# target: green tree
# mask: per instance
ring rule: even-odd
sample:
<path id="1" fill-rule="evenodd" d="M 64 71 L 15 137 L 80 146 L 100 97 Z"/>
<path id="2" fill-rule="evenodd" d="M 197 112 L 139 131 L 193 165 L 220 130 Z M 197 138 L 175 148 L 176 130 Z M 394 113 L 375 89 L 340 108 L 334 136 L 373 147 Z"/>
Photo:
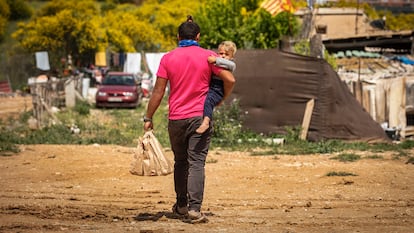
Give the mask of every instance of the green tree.
<path id="1" fill-rule="evenodd" d="M 185 2 L 174 0 L 167 1 L 147 0 L 144 5 L 126 3 L 114 6 L 111 2 L 100 4 L 92 0 L 79 1 L 75 0 L 53 0 L 46 3 L 28 23 L 20 23 L 18 29 L 13 36 L 26 51 L 32 53 L 36 51 L 48 51 L 52 59 L 52 64 L 57 66 L 61 58 L 71 54 L 75 64 L 93 62 L 95 52 L 108 50 L 115 51 L 134 52 L 143 50 L 148 51 L 166 51 L 176 46 L 177 25 L 185 19 L 188 13 L 194 11 L 201 2 Z"/>
<path id="2" fill-rule="evenodd" d="M 101 28 L 102 20 L 99 15 L 100 14 L 93 0 L 87 0 L 80 2 L 73 0 L 69 1 L 63 0 L 56 0 L 48 3 L 40 10 L 38 15 L 34 19 L 27 23 L 20 23 L 17 31 L 12 35 L 20 44 L 25 49 L 29 52 L 41 51 L 45 50 L 57 58 L 64 57 L 71 54 L 75 62 L 81 62 L 83 55 L 92 53 L 102 47 L 107 43 L 107 39 Z M 59 59 L 55 59 L 55 66 L 56 64 Z"/>
<path id="3" fill-rule="evenodd" d="M 195 15 L 200 7 L 206 2 L 206 0 L 194 1 L 170 0 L 166 1 L 156 0 L 148 0 L 142 5 L 133 11 L 138 20 L 144 22 L 160 32 L 163 36 L 164 41 L 158 51 L 164 51 L 169 50 L 177 46 L 177 31 L 178 25 L 186 20 L 187 15 Z M 156 40 L 158 38 L 152 38 Z"/>
<path id="4" fill-rule="evenodd" d="M 219 43 L 224 40 L 231 40 L 235 42 L 239 48 L 251 49 L 256 48 L 274 48 L 278 46 L 278 41 L 284 35 L 295 35 L 299 28 L 299 24 L 295 17 L 291 14 L 286 12 L 281 13 L 275 16 L 271 16 L 269 12 L 259 7 L 261 1 L 253 0 L 248 1 L 238 0 L 218 0 L 202 7 L 196 14 L 195 21 L 202 26 L 202 30 L 201 45 L 208 48 L 216 48 Z"/>
<path id="5" fill-rule="evenodd" d="M 8 19 L 10 15 L 10 8 L 7 2 L 7 0 L 0 0 L 0 16 L 4 17 L 4 18 Z"/>
<path id="6" fill-rule="evenodd" d="M 14 20 L 27 19 L 31 17 L 33 13 L 33 9 L 23 0 L 7 0 L 7 2 L 9 5 L 11 13 L 10 18 L 10 20 Z"/>
<path id="7" fill-rule="evenodd" d="M 158 51 L 162 48 L 166 47 L 164 37 L 160 30 L 157 29 L 148 22 L 141 20 L 134 13 L 136 11 L 130 11 L 128 6 L 121 6 L 108 12 L 105 16 L 106 28 L 109 41 L 113 48 L 118 51 L 134 52 L 143 50 L 148 51 Z"/>
<path id="8" fill-rule="evenodd" d="M 406 14 L 394 14 L 390 11 L 385 10 L 380 10 L 378 11 L 373 7 L 367 3 L 362 3 L 355 0 L 348 1 L 346 0 L 342 0 L 335 2 L 333 1 L 321 6 L 330 7 L 350 7 L 362 9 L 367 16 L 371 20 L 382 19 L 385 15 L 386 23 L 386 29 L 394 31 L 409 30 L 413 30 L 414 26 L 414 14 L 410 13 Z"/>
<path id="9" fill-rule="evenodd" d="M 395 15 L 391 13 L 393 12 L 387 11 L 379 11 L 378 14 L 381 18 L 385 16 L 385 25 L 386 29 L 394 31 L 410 30 L 414 30 L 414 14 L 403 14 Z"/>
<path id="10" fill-rule="evenodd" d="M 9 16 L 10 16 L 10 10 L 9 6 L 6 1 L 7 0 L 0 0 L 0 43 L 4 38 L 5 34 Z"/>

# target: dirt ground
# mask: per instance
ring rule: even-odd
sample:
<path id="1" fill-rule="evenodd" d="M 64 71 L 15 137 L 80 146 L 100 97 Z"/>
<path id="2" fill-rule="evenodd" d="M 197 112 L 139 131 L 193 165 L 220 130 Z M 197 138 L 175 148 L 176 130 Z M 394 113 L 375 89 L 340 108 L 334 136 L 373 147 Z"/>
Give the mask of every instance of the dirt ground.
<path id="1" fill-rule="evenodd" d="M 206 166 L 206 187 L 203 208 L 209 219 L 207 224 L 188 224 L 172 216 L 171 207 L 174 203 L 173 176 L 143 177 L 129 174 L 134 148 L 111 145 L 21 145 L 21 152 L 15 155 L 0 157 L 0 232 L 158 232 L 281 232 L 285 233 L 300 232 L 369 232 L 413 232 L 414 206 L 414 165 L 406 164 L 406 160 L 393 158 L 392 153 L 386 154 L 377 153 L 382 159 L 365 159 L 346 163 L 330 159 L 334 155 L 314 155 L 292 156 L 287 155 L 253 156 L 246 152 L 211 151 Z M 16 113 L 25 108 L 7 109 L 9 99 L 0 98 L 0 115 Z M 329 172 L 349 172 L 357 176 L 325 176 Z M 28 101 L 14 99 L 12 105 L 17 106 L 19 101 L 23 103 Z M 172 153 L 167 150 L 167 156 L 172 157 Z"/>

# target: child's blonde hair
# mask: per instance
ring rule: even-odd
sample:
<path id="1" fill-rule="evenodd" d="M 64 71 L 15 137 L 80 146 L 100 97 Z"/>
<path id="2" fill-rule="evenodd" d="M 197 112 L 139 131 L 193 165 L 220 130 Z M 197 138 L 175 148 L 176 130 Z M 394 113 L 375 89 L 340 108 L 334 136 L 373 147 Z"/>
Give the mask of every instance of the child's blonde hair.
<path id="1" fill-rule="evenodd" d="M 220 43 L 219 48 L 223 47 L 225 51 L 227 51 L 232 52 L 233 56 L 235 55 L 237 51 L 237 47 L 235 43 L 231 41 L 224 41 Z"/>

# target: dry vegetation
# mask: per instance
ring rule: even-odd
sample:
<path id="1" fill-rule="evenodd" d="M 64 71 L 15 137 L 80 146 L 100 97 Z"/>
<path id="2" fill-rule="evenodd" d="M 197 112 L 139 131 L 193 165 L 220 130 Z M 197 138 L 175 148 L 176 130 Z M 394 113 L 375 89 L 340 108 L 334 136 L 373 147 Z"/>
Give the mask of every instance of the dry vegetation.
<path id="1" fill-rule="evenodd" d="M 395 159 L 392 153 L 377 153 L 375 157 L 361 153 L 362 158 L 353 162 L 344 162 L 333 158 L 338 154 L 314 155 L 280 155 L 254 156 L 246 152 L 211 151 L 208 158 L 205 200 L 203 208 L 210 220 L 207 224 L 190 225 L 174 218 L 170 210 L 174 202 L 173 176 L 143 177 L 131 175 L 129 170 L 134 148 L 115 145 L 20 145 L 20 152 L 13 156 L 0 156 L 0 232 L 207 232 L 376 232 L 411 232 L 414 213 L 414 166 L 401 159 Z M 13 110 L 5 110 L 7 101 L 1 99 L 0 115 L 20 112 L 23 107 Z M 172 155 L 169 150 L 167 154 L 171 159 Z"/>

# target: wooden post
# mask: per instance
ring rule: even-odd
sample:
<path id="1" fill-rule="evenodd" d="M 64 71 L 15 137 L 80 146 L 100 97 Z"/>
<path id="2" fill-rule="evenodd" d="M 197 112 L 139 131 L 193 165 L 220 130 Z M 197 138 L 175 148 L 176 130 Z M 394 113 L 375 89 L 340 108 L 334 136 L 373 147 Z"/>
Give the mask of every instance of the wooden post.
<path id="1" fill-rule="evenodd" d="M 406 86 L 405 82 L 406 78 L 404 77 L 402 78 L 394 79 L 391 84 L 390 88 L 389 103 L 389 128 L 395 128 L 400 129 L 404 131 L 406 127 Z M 403 138 L 405 136 L 404 132 L 402 133 Z"/>
<path id="2" fill-rule="evenodd" d="M 70 108 L 75 106 L 76 102 L 75 85 L 74 81 L 71 79 L 69 79 L 65 85 L 65 101 L 66 107 L 68 107 Z"/>
<path id="3" fill-rule="evenodd" d="M 357 100 L 361 105 L 362 107 L 363 105 L 363 101 L 362 103 L 363 99 L 362 88 L 362 84 L 360 80 L 358 79 L 357 81 L 353 82 L 354 88 L 353 87 L 354 91 L 354 95 Z"/>
<path id="4" fill-rule="evenodd" d="M 314 99 L 312 99 L 307 102 L 306 107 L 302 124 L 301 134 L 300 135 L 300 139 L 305 140 L 306 140 L 307 135 L 309 127 L 311 120 L 311 118 L 314 106 Z"/>

